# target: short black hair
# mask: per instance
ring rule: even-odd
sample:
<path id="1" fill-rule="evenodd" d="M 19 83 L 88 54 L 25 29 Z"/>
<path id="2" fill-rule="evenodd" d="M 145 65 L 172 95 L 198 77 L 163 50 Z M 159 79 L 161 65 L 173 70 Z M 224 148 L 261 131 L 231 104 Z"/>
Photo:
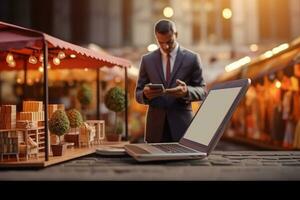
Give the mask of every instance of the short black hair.
<path id="1" fill-rule="evenodd" d="M 155 33 L 165 34 L 167 33 L 171 33 L 169 32 L 175 33 L 177 32 L 176 29 L 175 23 L 173 21 L 165 19 L 163 19 L 156 22 L 155 27 Z"/>

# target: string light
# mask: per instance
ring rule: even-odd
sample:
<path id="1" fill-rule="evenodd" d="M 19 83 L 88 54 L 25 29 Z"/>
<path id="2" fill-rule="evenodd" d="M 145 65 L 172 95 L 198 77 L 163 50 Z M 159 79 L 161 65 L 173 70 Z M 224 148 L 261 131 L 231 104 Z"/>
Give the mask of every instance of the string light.
<path id="1" fill-rule="evenodd" d="M 31 55 L 28 60 L 29 63 L 33 64 L 37 64 L 37 58 L 35 56 Z"/>
<path id="2" fill-rule="evenodd" d="M 13 60 L 7 64 L 9 65 L 7 66 L 14 68 L 16 66 L 16 62 Z"/>
<path id="3" fill-rule="evenodd" d="M 59 65 L 61 61 L 60 60 L 58 57 L 54 57 L 53 60 L 54 65 Z"/>
<path id="4" fill-rule="evenodd" d="M 60 59 L 64 59 L 66 56 L 64 52 L 62 51 L 59 52 L 57 57 Z"/>
<path id="5" fill-rule="evenodd" d="M 14 61 L 13 55 L 10 53 L 8 53 L 6 57 L 6 61 L 8 64 Z"/>
<path id="6" fill-rule="evenodd" d="M 40 54 L 39 59 L 40 62 L 43 62 L 43 54 Z"/>

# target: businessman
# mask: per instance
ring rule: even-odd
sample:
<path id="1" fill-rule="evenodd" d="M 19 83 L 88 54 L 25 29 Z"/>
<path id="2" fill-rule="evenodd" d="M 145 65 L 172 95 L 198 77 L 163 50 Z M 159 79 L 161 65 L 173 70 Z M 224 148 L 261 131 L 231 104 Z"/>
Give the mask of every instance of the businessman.
<path id="1" fill-rule="evenodd" d="M 145 132 L 145 141 L 149 143 L 164 142 L 178 142 L 185 132 L 192 118 L 192 111 L 191 102 L 203 100 L 206 94 L 205 83 L 202 74 L 202 70 L 200 58 L 197 54 L 182 47 L 176 41 L 178 34 L 176 30 L 175 23 L 169 20 L 160 20 L 155 25 L 154 31 L 157 42 L 160 48 L 142 57 L 140 65 L 140 70 L 135 93 L 137 102 L 144 104 L 149 105 L 147 113 Z M 150 83 L 157 84 L 163 84 L 166 90 L 156 89 L 151 89 L 146 85 Z"/>

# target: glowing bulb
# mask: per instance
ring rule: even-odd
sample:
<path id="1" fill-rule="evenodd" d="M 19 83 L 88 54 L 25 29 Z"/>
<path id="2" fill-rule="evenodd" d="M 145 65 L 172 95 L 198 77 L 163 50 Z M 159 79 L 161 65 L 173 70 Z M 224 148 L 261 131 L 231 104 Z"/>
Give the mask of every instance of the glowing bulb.
<path id="1" fill-rule="evenodd" d="M 39 59 L 40 62 L 43 62 L 43 54 L 40 54 Z"/>
<path id="2" fill-rule="evenodd" d="M 156 50 L 157 48 L 158 50 L 158 46 L 155 44 L 150 44 L 147 48 L 148 51 L 151 52 Z"/>
<path id="3" fill-rule="evenodd" d="M 59 65 L 60 63 L 60 59 L 58 57 L 54 57 L 53 60 L 54 65 Z"/>
<path id="4" fill-rule="evenodd" d="M 8 64 L 12 62 L 13 61 L 14 61 L 13 55 L 10 53 L 8 53 L 6 57 L 6 61 Z"/>
<path id="5" fill-rule="evenodd" d="M 29 85 L 33 85 L 33 80 L 32 79 L 28 79 L 27 84 Z"/>
<path id="6" fill-rule="evenodd" d="M 17 83 L 20 84 L 22 83 L 22 79 L 21 78 L 17 78 Z"/>
<path id="7" fill-rule="evenodd" d="M 84 68 L 84 72 L 85 70 L 87 73 L 88 69 L 89 68 Z"/>
<path id="8" fill-rule="evenodd" d="M 222 13 L 223 17 L 223 18 L 228 19 L 230 19 L 232 17 L 232 13 L 231 9 L 227 8 L 225 8 Z"/>
<path id="9" fill-rule="evenodd" d="M 269 58 L 273 56 L 273 52 L 272 51 L 268 51 L 263 54 L 265 58 Z"/>
<path id="10" fill-rule="evenodd" d="M 250 50 L 253 52 L 257 52 L 258 50 L 258 45 L 257 44 L 254 44 L 250 45 Z"/>
<path id="11" fill-rule="evenodd" d="M 44 69 L 43 68 L 41 65 L 38 69 L 38 71 L 42 73 Z"/>
<path id="12" fill-rule="evenodd" d="M 165 7 L 163 11 L 164 16 L 168 18 L 170 18 L 174 15 L 174 11 L 173 8 L 169 7 Z"/>
<path id="13" fill-rule="evenodd" d="M 280 89 L 282 84 L 281 83 L 281 82 L 277 80 L 275 83 L 275 87 L 279 89 Z"/>
<path id="14" fill-rule="evenodd" d="M 64 52 L 62 51 L 61 50 L 58 54 L 58 58 L 60 59 L 64 59 L 66 56 Z"/>
<path id="15" fill-rule="evenodd" d="M 72 58 L 76 58 L 76 55 L 75 54 L 71 54 L 70 57 Z"/>
<path id="16" fill-rule="evenodd" d="M 13 68 L 14 67 L 16 66 L 16 63 L 13 59 L 12 61 L 8 63 L 8 66 Z"/>
<path id="17" fill-rule="evenodd" d="M 43 73 L 44 69 L 43 65 L 39 67 L 38 70 L 39 72 Z M 51 69 L 51 64 L 49 63 L 48 62 L 47 69 Z"/>
<path id="18" fill-rule="evenodd" d="M 28 60 L 28 62 L 32 64 L 36 64 L 37 62 L 37 58 L 34 56 L 30 56 Z"/>

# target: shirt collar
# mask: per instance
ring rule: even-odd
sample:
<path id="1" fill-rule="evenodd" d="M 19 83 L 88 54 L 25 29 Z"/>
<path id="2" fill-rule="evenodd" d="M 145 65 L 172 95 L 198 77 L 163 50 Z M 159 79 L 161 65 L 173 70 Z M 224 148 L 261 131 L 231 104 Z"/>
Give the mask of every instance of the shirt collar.
<path id="1" fill-rule="evenodd" d="M 178 47 L 179 49 L 179 45 L 176 41 L 176 46 L 175 47 L 170 53 L 171 57 L 173 57 L 173 58 L 177 55 Z M 161 50 L 163 49 L 160 49 L 161 53 L 165 56 L 167 56 L 167 54 L 163 51 Z"/>

